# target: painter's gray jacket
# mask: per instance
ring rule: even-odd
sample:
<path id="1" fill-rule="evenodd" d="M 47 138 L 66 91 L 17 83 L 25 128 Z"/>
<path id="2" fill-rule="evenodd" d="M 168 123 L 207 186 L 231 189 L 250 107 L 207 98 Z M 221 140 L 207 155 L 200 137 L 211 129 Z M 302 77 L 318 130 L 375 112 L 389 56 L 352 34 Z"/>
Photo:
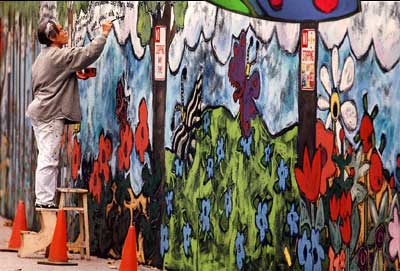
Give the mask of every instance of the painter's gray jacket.
<path id="1" fill-rule="evenodd" d="M 81 121 L 80 100 L 77 78 L 75 72 L 86 68 L 96 60 L 100 55 L 106 42 L 106 37 L 102 35 L 95 38 L 90 44 L 85 47 L 62 48 L 52 47 L 46 47 L 41 50 L 32 67 L 32 90 L 34 94 L 34 99 L 28 107 L 26 115 L 32 119 L 46 122 L 55 119 L 64 119 L 70 123 L 77 123 Z"/>

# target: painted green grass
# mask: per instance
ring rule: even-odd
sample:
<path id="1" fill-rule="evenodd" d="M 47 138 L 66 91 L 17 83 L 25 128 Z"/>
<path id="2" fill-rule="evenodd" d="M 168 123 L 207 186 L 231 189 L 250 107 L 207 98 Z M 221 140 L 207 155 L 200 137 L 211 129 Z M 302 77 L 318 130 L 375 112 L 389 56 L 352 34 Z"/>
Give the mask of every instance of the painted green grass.
<path id="1" fill-rule="evenodd" d="M 241 150 L 240 143 L 241 133 L 238 117 L 234 119 L 225 108 L 207 109 L 203 116 L 209 111 L 211 123 L 208 135 L 204 131 L 203 126 L 196 131 L 196 153 L 193 164 L 188 172 L 184 172 L 183 177 L 176 177 L 174 170 L 175 153 L 166 152 L 166 180 L 165 192 L 174 191 L 172 216 L 168 217 L 166 212 L 163 213 L 163 224 L 169 227 L 168 237 L 169 243 L 169 248 L 164 257 L 164 268 L 174 270 L 237 270 L 235 247 L 235 241 L 238 231 L 243 232 L 245 239 L 244 244 L 245 256 L 243 270 L 274 270 L 286 262 L 283 253 L 284 246 L 289 247 L 293 263 L 297 243 L 285 232 L 286 218 L 290 203 L 295 202 L 298 211 L 299 194 L 293 170 L 297 159 L 296 149 L 297 127 L 292 127 L 276 137 L 271 136 L 261 118 L 259 117 L 252 121 L 253 133 L 252 155 L 248 158 Z M 272 241 L 272 245 L 261 245 L 259 241 L 258 230 L 256 223 L 257 200 L 271 200 L 272 208 L 268 203 L 268 220 Z M 200 201 L 203 197 L 211 200 L 210 220 L 211 226 L 209 234 L 205 234 L 201 231 L 200 218 Z M 278 192 L 275 186 L 278 179 L 277 170 L 281 158 L 289 168 L 289 176 L 287 182 L 290 191 Z M 189 256 L 185 256 L 183 245 L 183 226 L 187 221 L 191 226 L 192 230 Z M 232 187 L 232 212 L 227 220 L 224 207 L 224 193 Z M 224 150 L 225 158 L 216 166 L 217 154 L 217 140 L 222 137 L 225 139 Z M 266 167 L 263 163 L 264 149 L 269 142 L 273 148 L 270 165 Z M 206 169 L 207 160 L 211 155 L 214 159 L 214 177 L 208 181 Z M 284 265 L 281 269 L 288 269 Z"/>

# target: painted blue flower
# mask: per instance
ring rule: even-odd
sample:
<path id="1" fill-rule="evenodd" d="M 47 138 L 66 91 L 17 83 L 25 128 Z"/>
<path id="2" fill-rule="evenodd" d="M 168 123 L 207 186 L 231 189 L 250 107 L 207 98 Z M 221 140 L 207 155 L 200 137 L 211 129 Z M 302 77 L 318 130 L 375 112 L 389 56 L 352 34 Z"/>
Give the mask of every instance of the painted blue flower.
<path id="1" fill-rule="evenodd" d="M 168 225 L 161 224 L 160 233 L 160 239 L 161 237 L 160 244 L 160 253 L 163 258 L 166 251 L 167 252 L 169 249 L 168 231 Z"/>
<path id="2" fill-rule="evenodd" d="M 190 242 L 190 238 L 192 231 L 192 229 L 189 223 L 185 223 L 185 224 L 183 228 L 183 236 L 184 240 L 183 242 L 184 252 L 187 257 L 189 254 Z"/>
<path id="3" fill-rule="evenodd" d="M 210 113 L 208 112 L 207 111 L 204 115 L 203 122 L 203 128 L 205 133 L 208 133 L 209 132 L 209 128 L 211 123 L 210 117 Z"/>
<path id="4" fill-rule="evenodd" d="M 313 257 L 314 260 L 313 265 L 314 270 L 322 270 L 321 261 L 322 260 L 324 259 L 324 251 L 322 247 L 319 242 L 320 242 L 320 234 L 319 230 L 315 230 L 313 229 L 311 233 L 311 241 Z"/>
<path id="5" fill-rule="evenodd" d="M 216 149 L 217 157 L 217 164 L 219 164 L 223 159 L 224 161 L 225 156 L 224 149 L 224 138 L 222 137 L 220 137 L 217 142 L 217 151 Z"/>
<path id="6" fill-rule="evenodd" d="M 264 149 L 264 160 L 267 165 L 270 163 L 271 159 L 271 144 L 268 143 L 266 147 Z"/>
<path id="7" fill-rule="evenodd" d="M 246 138 L 245 137 L 241 137 L 240 142 L 240 144 L 243 150 L 243 153 L 248 157 L 250 157 L 251 153 L 251 146 L 253 138 L 251 133 L 250 136 Z"/>
<path id="8" fill-rule="evenodd" d="M 284 191 L 286 188 L 286 181 L 289 175 L 289 172 L 288 167 L 283 159 L 281 159 L 279 165 L 277 169 L 277 172 L 279 179 L 278 183 L 280 191 Z"/>
<path id="9" fill-rule="evenodd" d="M 166 203 L 166 207 L 167 215 L 170 216 L 172 214 L 173 208 L 172 202 L 173 198 L 173 191 L 168 191 L 170 192 L 167 192 L 165 197 Z"/>
<path id="10" fill-rule="evenodd" d="M 229 190 L 224 193 L 224 206 L 226 217 L 227 218 L 229 218 L 230 214 L 232 211 L 232 190 L 230 187 Z"/>
<path id="11" fill-rule="evenodd" d="M 302 237 L 298 242 L 297 249 L 298 258 L 300 266 L 304 266 L 304 270 L 308 270 L 312 271 L 312 261 L 313 261 L 311 253 L 311 242 L 307 239 L 306 232 L 307 231 L 304 231 Z"/>
<path id="12" fill-rule="evenodd" d="M 320 239 L 319 235 L 319 231 L 312 229 L 311 234 L 311 241 L 307 239 L 306 232 L 305 230 L 302 237 L 298 243 L 298 253 L 297 251 L 298 256 L 299 264 L 304 266 L 304 270 L 320 271 L 322 270 L 322 266 L 321 262 L 324 258 L 324 252 L 322 247 L 319 243 Z"/>
<path id="13" fill-rule="evenodd" d="M 175 173 L 177 177 L 182 177 L 183 173 L 183 161 L 181 161 L 181 160 L 177 158 L 174 163 L 175 165 Z"/>
<path id="14" fill-rule="evenodd" d="M 239 232 L 238 232 L 235 240 L 235 244 L 236 262 L 237 266 L 239 270 L 242 270 L 244 263 L 245 256 L 244 241 L 244 237 L 243 233 Z"/>
<path id="15" fill-rule="evenodd" d="M 210 231 L 210 217 L 211 203 L 210 199 L 203 199 L 201 202 L 200 225 L 201 223 L 202 230 L 203 232 L 207 232 Z"/>
<path id="16" fill-rule="evenodd" d="M 256 214 L 256 225 L 259 230 L 260 236 L 260 242 L 263 244 L 267 243 L 266 242 L 266 234 L 268 233 L 269 229 L 268 216 L 267 218 L 268 212 L 268 206 L 267 202 L 263 201 L 265 202 L 259 202 Z"/>
<path id="17" fill-rule="evenodd" d="M 293 204 L 292 203 L 291 208 L 290 212 L 287 215 L 287 222 L 289 226 L 290 230 L 290 235 L 293 236 L 297 235 L 298 233 L 298 227 L 297 223 L 299 220 L 299 216 L 296 210 L 295 209 L 295 205 Z"/>
<path id="18" fill-rule="evenodd" d="M 209 179 L 213 178 L 214 174 L 214 161 L 212 157 L 210 156 L 207 161 L 207 165 L 206 169 L 208 178 Z"/>

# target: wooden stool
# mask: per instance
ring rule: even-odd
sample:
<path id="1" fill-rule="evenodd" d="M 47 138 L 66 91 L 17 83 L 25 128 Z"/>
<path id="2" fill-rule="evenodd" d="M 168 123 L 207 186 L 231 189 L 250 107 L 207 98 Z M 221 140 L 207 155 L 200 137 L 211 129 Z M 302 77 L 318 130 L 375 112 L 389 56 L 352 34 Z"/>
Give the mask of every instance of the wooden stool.
<path id="1" fill-rule="evenodd" d="M 87 189 L 73 188 L 57 188 L 57 191 L 60 192 L 59 209 L 62 209 L 66 211 L 75 211 L 79 212 L 79 227 L 80 231 L 77 239 L 74 243 L 68 242 L 67 245 L 68 249 L 71 250 L 75 249 L 79 249 L 80 253 L 82 259 L 84 259 L 84 249 L 86 249 L 86 259 L 90 260 L 89 228 L 88 215 L 88 210 L 87 197 L 88 191 Z M 65 206 L 66 193 L 73 193 L 78 195 L 78 206 Z"/>

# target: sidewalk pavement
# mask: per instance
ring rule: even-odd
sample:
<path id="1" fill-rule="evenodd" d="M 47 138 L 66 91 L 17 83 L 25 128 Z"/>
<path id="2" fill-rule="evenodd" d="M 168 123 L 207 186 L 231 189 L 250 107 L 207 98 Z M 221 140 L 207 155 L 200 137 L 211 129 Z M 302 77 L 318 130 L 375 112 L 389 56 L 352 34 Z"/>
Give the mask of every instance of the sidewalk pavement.
<path id="1" fill-rule="evenodd" d="M 73 255 L 69 254 L 70 261 L 79 264 L 76 266 L 63 266 L 41 265 L 36 262 L 45 260 L 44 255 L 41 257 L 31 258 L 19 258 L 15 252 L 0 252 L 0 270 L 3 271 L 109 271 L 118 270 L 120 260 L 114 260 L 98 258 L 92 255 L 90 261 L 85 260 L 81 260 L 79 254 Z M 8 221 L 2 217 L 0 217 L 0 248 L 6 248 L 11 234 L 12 228 L 6 225 Z M 158 271 L 159 269 L 150 267 L 140 266 L 139 271 Z"/>

